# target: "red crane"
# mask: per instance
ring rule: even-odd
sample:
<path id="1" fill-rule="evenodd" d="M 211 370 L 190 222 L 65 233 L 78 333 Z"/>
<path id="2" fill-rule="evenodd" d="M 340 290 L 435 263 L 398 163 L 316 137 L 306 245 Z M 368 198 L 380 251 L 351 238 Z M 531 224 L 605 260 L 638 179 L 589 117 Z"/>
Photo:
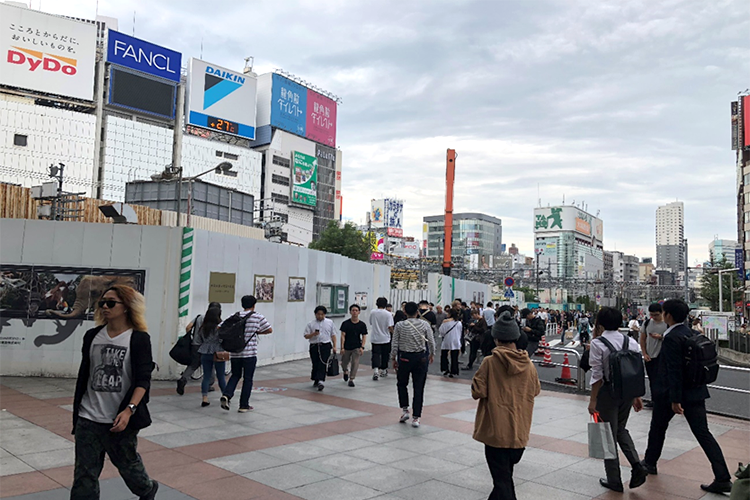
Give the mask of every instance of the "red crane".
<path id="1" fill-rule="evenodd" d="M 453 202 L 455 174 L 455 166 L 456 152 L 452 149 L 447 149 L 446 166 L 446 193 L 444 237 L 445 237 L 444 250 L 442 268 L 444 275 L 450 276 L 452 264 L 451 258 L 452 252 L 453 218 Z"/>

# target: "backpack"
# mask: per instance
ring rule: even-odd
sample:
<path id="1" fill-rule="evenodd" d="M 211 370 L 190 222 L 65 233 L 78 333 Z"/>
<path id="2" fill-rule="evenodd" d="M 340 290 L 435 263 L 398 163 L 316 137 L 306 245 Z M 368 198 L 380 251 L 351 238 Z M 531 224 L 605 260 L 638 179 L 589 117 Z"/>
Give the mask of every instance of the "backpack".
<path id="1" fill-rule="evenodd" d="M 623 334 L 624 342 L 622 349 L 618 351 L 605 337 L 598 337 L 597 339 L 602 341 L 610 351 L 609 358 L 609 382 L 613 397 L 618 400 L 625 401 L 645 395 L 645 371 L 642 354 L 639 352 L 629 350 L 629 337 Z"/>
<path id="2" fill-rule="evenodd" d="M 226 319 L 219 328 L 218 335 L 223 350 L 232 353 L 238 353 L 242 352 L 252 338 L 245 340 L 245 325 L 248 319 L 252 316 L 252 312 L 243 317 L 238 312 Z"/>
<path id="3" fill-rule="evenodd" d="M 683 374 L 684 384 L 686 388 L 695 388 L 712 383 L 717 380 L 719 369 L 718 358 L 718 354 L 716 346 L 708 337 L 691 329 L 693 335 L 685 338 L 683 346 L 684 367 Z"/>

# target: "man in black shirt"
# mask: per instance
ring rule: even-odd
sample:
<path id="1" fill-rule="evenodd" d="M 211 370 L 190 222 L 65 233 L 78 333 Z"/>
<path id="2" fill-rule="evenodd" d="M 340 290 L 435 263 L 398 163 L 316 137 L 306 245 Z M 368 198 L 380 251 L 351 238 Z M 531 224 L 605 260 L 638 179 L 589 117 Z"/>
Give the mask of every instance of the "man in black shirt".
<path id="1" fill-rule="evenodd" d="M 437 326 L 437 317 L 435 313 L 430 309 L 430 303 L 425 300 L 421 300 L 418 305 L 419 318 L 424 320 L 428 322 L 432 328 L 434 333 Z"/>
<path id="2" fill-rule="evenodd" d="M 365 323 L 359 320 L 360 309 L 357 304 L 353 304 L 349 307 L 351 318 L 343 322 L 341 326 L 341 330 L 343 377 L 344 381 L 348 381 L 348 386 L 353 388 L 359 364 L 359 360 L 364 348 L 368 331 Z M 351 364 L 351 371 L 348 370 Z"/>

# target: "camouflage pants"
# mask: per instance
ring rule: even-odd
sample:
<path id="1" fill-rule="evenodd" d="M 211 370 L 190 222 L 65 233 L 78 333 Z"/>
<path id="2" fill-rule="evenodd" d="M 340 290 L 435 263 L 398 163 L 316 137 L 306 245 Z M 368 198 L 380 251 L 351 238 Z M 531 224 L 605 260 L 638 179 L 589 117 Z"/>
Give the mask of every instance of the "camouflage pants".
<path id="1" fill-rule="evenodd" d="M 71 500 L 98 500 L 100 495 L 99 479 L 104 463 L 105 453 L 109 456 L 111 461 L 117 468 L 121 476 L 132 493 L 139 497 L 145 495 L 151 491 L 153 484 L 146 471 L 140 456 L 137 452 L 137 431 L 128 429 L 119 433 L 110 432 L 111 424 L 101 424 L 79 417 L 75 431 L 75 461 L 74 480 L 71 491 Z"/>

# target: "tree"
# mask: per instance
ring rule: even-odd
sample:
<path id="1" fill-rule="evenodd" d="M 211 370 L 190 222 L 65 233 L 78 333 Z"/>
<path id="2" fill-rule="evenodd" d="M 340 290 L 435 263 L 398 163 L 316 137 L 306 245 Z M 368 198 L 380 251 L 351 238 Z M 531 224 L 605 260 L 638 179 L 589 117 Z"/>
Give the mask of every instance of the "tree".
<path id="1" fill-rule="evenodd" d="M 363 235 L 352 222 L 347 222 L 341 227 L 337 221 L 330 221 L 327 227 L 321 234 L 318 240 L 312 242 L 309 246 L 310 249 L 333 253 L 361 261 L 369 261 L 371 253 L 371 245 L 370 240 L 373 235 Z"/>
<path id="2" fill-rule="evenodd" d="M 535 290 L 527 286 L 514 285 L 512 288 L 515 291 L 523 293 L 526 301 L 529 302 L 535 302 L 538 298 Z M 502 283 L 500 285 L 504 287 Z"/>
<path id="3" fill-rule="evenodd" d="M 719 287 L 718 270 L 734 268 L 733 264 L 723 259 L 718 262 L 712 262 L 712 267 L 700 277 L 700 294 L 702 299 L 707 302 L 712 311 L 719 311 Z M 742 298 L 742 289 L 736 285 L 741 285 L 734 272 L 730 273 L 722 273 L 722 279 L 723 311 L 729 312 L 734 310 L 734 306 L 731 302 L 732 294 L 731 284 L 734 283 L 734 298 Z"/>

